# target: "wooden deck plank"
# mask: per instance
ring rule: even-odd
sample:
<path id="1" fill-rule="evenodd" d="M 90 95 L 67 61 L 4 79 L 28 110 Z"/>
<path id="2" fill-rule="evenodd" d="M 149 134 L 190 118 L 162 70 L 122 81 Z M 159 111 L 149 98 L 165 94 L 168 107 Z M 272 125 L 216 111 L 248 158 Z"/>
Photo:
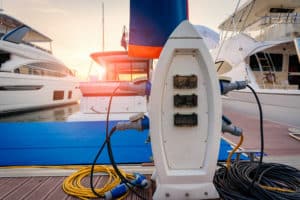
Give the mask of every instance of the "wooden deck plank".
<path id="1" fill-rule="evenodd" d="M 78 198 L 71 196 L 67 194 L 63 191 L 62 186 L 63 182 L 66 177 L 48 177 L 42 176 L 44 177 L 36 177 L 14 178 L 0 178 L 0 182 L 5 183 L 0 185 L 0 199 L 3 200 L 30 200 L 34 199 L 43 200 L 77 200 Z M 96 175 L 94 181 L 96 188 L 103 186 L 107 180 L 107 176 Z M 151 189 L 147 190 L 139 190 L 138 193 L 142 196 L 147 199 L 151 199 L 152 194 L 152 190 Z M 129 200 L 140 199 L 132 193 L 131 193 L 124 199 Z M 85 186 L 89 187 L 89 177 L 87 177 L 82 180 L 82 182 Z"/>
<path id="2" fill-rule="evenodd" d="M 9 181 L 5 182 L 5 184 L 1 184 L 0 187 L 0 198 L 1 200 L 3 199 L 18 188 L 20 185 L 24 184 L 27 180 L 32 179 L 29 177 L 25 177 L 21 178 L 9 178 Z M 1 177 L 0 179 L 2 179 Z"/>
<path id="3" fill-rule="evenodd" d="M 67 196 L 64 192 L 62 188 L 62 184 L 64 179 L 66 178 L 64 177 L 53 177 L 57 180 L 55 180 L 57 184 L 52 188 L 51 187 L 51 192 L 49 193 L 45 199 L 46 200 L 56 200 L 60 199 L 62 200 L 67 198 Z"/>
<path id="4" fill-rule="evenodd" d="M 4 185 L 11 180 L 9 179 L 11 178 L 7 177 L 5 178 L 1 178 L 0 181 L 0 186 L 3 185 Z"/>
<path id="5" fill-rule="evenodd" d="M 35 178 L 32 178 L 28 179 L 23 183 L 10 192 L 9 193 L 4 199 L 7 200 L 14 200 L 18 199 L 19 200 L 23 199 L 39 187 L 42 183 L 48 179 L 48 177 L 39 177 Z M 17 184 L 18 180 L 19 179 L 14 179 L 17 181 L 15 181 Z"/>
<path id="6" fill-rule="evenodd" d="M 43 199 L 47 198 L 47 197 L 50 193 L 52 188 L 55 188 L 59 183 L 57 181 L 58 177 L 48 177 L 40 186 L 33 191 L 27 196 L 23 199 L 33 200 L 31 199 Z"/>

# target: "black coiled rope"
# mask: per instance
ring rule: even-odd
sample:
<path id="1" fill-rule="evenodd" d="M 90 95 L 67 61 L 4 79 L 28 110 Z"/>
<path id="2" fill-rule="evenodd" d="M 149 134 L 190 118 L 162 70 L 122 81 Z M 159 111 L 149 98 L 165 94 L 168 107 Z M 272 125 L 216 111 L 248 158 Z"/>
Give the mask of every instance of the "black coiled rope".
<path id="1" fill-rule="evenodd" d="M 220 168 L 216 172 L 214 178 L 214 184 L 222 199 L 227 200 L 276 200 L 274 199 L 283 200 L 300 200 L 300 170 L 287 165 L 275 163 L 263 163 L 264 145 L 263 116 L 261 104 L 255 91 L 250 85 L 246 86 L 251 90 L 254 95 L 258 105 L 259 110 L 261 150 L 260 151 L 260 160 L 256 162 L 243 161 L 235 162 L 228 167 L 219 164 Z"/>
<path id="2" fill-rule="evenodd" d="M 300 171 L 297 169 L 283 164 L 271 163 L 262 163 L 260 166 L 258 162 L 239 161 L 239 162 L 233 163 L 228 170 L 224 165 L 216 172 L 214 179 L 214 183 L 222 199 L 229 200 L 269 200 L 279 199 L 290 200 L 300 200 Z M 258 171 L 259 177 L 257 181 L 252 186 L 251 192 L 249 192 L 249 187 L 252 183 L 255 176 L 257 169 Z"/>

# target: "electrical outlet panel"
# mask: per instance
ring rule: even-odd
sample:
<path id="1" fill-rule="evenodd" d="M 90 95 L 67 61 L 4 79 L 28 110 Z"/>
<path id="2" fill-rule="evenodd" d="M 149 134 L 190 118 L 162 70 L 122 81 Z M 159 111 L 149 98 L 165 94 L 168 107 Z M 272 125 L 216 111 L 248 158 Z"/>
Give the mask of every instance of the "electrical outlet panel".
<path id="1" fill-rule="evenodd" d="M 197 76 L 195 75 L 175 75 L 173 79 L 173 84 L 174 88 L 179 89 L 192 89 L 197 88 Z"/>
<path id="2" fill-rule="evenodd" d="M 179 108 L 182 107 L 196 107 L 198 103 L 198 96 L 194 94 L 190 95 L 183 95 L 177 94 L 175 95 L 174 96 L 174 106 Z"/>
<path id="3" fill-rule="evenodd" d="M 198 117 L 196 113 L 188 114 L 181 114 L 178 113 L 174 114 L 174 125 L 177 126 L 187 127 L 190 126 L 197 126 L 198 124 Z"/>
<path id="4" fill-rule="evenodd" d="M 214 64 L 207 48 L 204 43 L 202 38 L 194 28 L 187 20 L 181 24 L 172 34 L 166 43 L 161 54 L 156 67 L 154 71 L 149 106 L 151 142 L 155 167 L 156 190 L 153 197 L 154 200 L 171 199 L 177 200 L 186 199 L 218 199 L 218 194 L 213 184 L 213 176 L 215 172 L 219 147 L 221 123 L 221 104 L 219 86 Z"/>

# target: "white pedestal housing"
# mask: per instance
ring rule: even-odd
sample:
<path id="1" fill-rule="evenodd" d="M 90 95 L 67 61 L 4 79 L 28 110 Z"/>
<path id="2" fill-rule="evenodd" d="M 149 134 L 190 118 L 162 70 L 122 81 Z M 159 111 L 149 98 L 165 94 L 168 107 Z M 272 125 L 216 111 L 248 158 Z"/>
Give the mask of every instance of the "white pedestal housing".
<path id="1" fill-rule="evenodd" d="M 153 199 L 161 200 L 166 199 L 204 199 L 217 198 L 218 194 L 212 182 L 215 171 L 219 149 L 221 122 L 221 105 L 219 85 L 215 68 L 212 58 L 201 37 L 194 28 L 188 21 L 183 21 L 171 35 L 166 44 L 162 52 L 153 76 L 150 100 L 150 130 L 152 147 L 155 165 L 156 169 L 155 176 L 157 187 Z"/>

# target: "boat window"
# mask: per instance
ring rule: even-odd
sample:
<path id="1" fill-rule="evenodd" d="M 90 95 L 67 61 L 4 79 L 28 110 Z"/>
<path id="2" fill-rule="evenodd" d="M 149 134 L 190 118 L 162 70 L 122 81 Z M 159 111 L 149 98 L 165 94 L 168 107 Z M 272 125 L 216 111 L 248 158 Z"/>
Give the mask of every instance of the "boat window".
<path id="1" fill-rule="evenodd" d="M 291 13 L 295 10 L 294 9 L 290 8 L 270 8 L 270 13 Z"/>
<path id="2" fill-rule="evenodd" d="M 64 98 L 64 91 L 59 91 L 61 90 L 57 91 L 54 91 L 53 94 L 53 100 L 63 100 Z"/>
<path id="3" fill-rule="evenodd" d="M 290 55 L 289 58 L 289 72 L 300 72 L 300 65 L 299 60 L 297 55 Z"/>
<path id="4" fill-rule="evenodd" d="M 41 75 L 41 70 L 39 69 L 33 69 L 33 74 L 36 75 Z"/>
<path id="5" fill-rule="evenodd" d="M 71 99 L 72 97 L 72 91 L 68 91 L 68 99 Z"/>
<path id="6" fill-rule="evenodd" d="M 56 71 L 53 71 L 36 67 L 32 66 L 30 66 L 24 65 L 20 67 L 15 69 L 14 71 L 15 73 L 26 74 L 36 75 L 43 76 L 59 77 L 63 77 L 66 76 L 66 75 Z"/>
<path id="7" fill-rule="evenodd" d="M 29 67 L 25 66 L 21 66 L 21 67 L 15 69 L 14 71 L 15 73 L 26 74 L 30 74 L 30 72 Z"/>
<path id="8" fill-rule="evenodd" d="M 296 85 L 298 85 L 298 89 L 300 89 L 300 65 L 299 60 L 297 55 L 290 55 L 289 58 L 289 71 L 288 78 L 289 84 Z"/>
<path id="9" fill-rule="evenodd" d="M 9 60 L 10 58 L 10 53 L 0 50 L 0 66 L 1 68 L 1 64 L 2 64 Z"/>
<path id="10" fill-rule="evenodd" d="M 141 78 L 148 78 L 148 62 L 135 62 L 133 63 L 129 62 L 126 62 L 122 63 L 117 63 L 108 65 L 106 75 L 106 80 L 128 81 L 133 81 L 134 79 Z"/>
<path id="11" fill-rule="evenodd" d="M 258 62 L 255 56 L 256 55 L 251 55 L 250 58 L 250 66 L 253 71 L 260 71 Z"/>
<path id="12" fill-rule="evenodd" d="M 255 55 L 251 55 L 250 58 L 250 66 L 253 71 L 260 71 L 260 69 L 259 62 L 261 66 L 263 71 L 282 71 L 283 60 L 283 56 L 282 54 L 268 53 L 260 52 Z"/>
<path id="13" fill-rule="evenodd" d="M 283 55 L 281 54 L 268 54 L 270 55 L 269 59 L 271 62 L 272 65 L 273 63 L 275 70 L 276 71 L 282 71 L 283 63 Z"/>
<path id="14" fill-rule="evenodd" d="M 60 77 L 68 75 L 72 75 L 71 71 L 65 66 L 61 64 L 57 63 L 38 62 L 36 63 L 31 63 L 30 65 L 34 67 L 37 67 L 43 70 L 48 71 L 57 72 L 55 73 L 47 73 L 51 76 L 56 76 Z"/>

